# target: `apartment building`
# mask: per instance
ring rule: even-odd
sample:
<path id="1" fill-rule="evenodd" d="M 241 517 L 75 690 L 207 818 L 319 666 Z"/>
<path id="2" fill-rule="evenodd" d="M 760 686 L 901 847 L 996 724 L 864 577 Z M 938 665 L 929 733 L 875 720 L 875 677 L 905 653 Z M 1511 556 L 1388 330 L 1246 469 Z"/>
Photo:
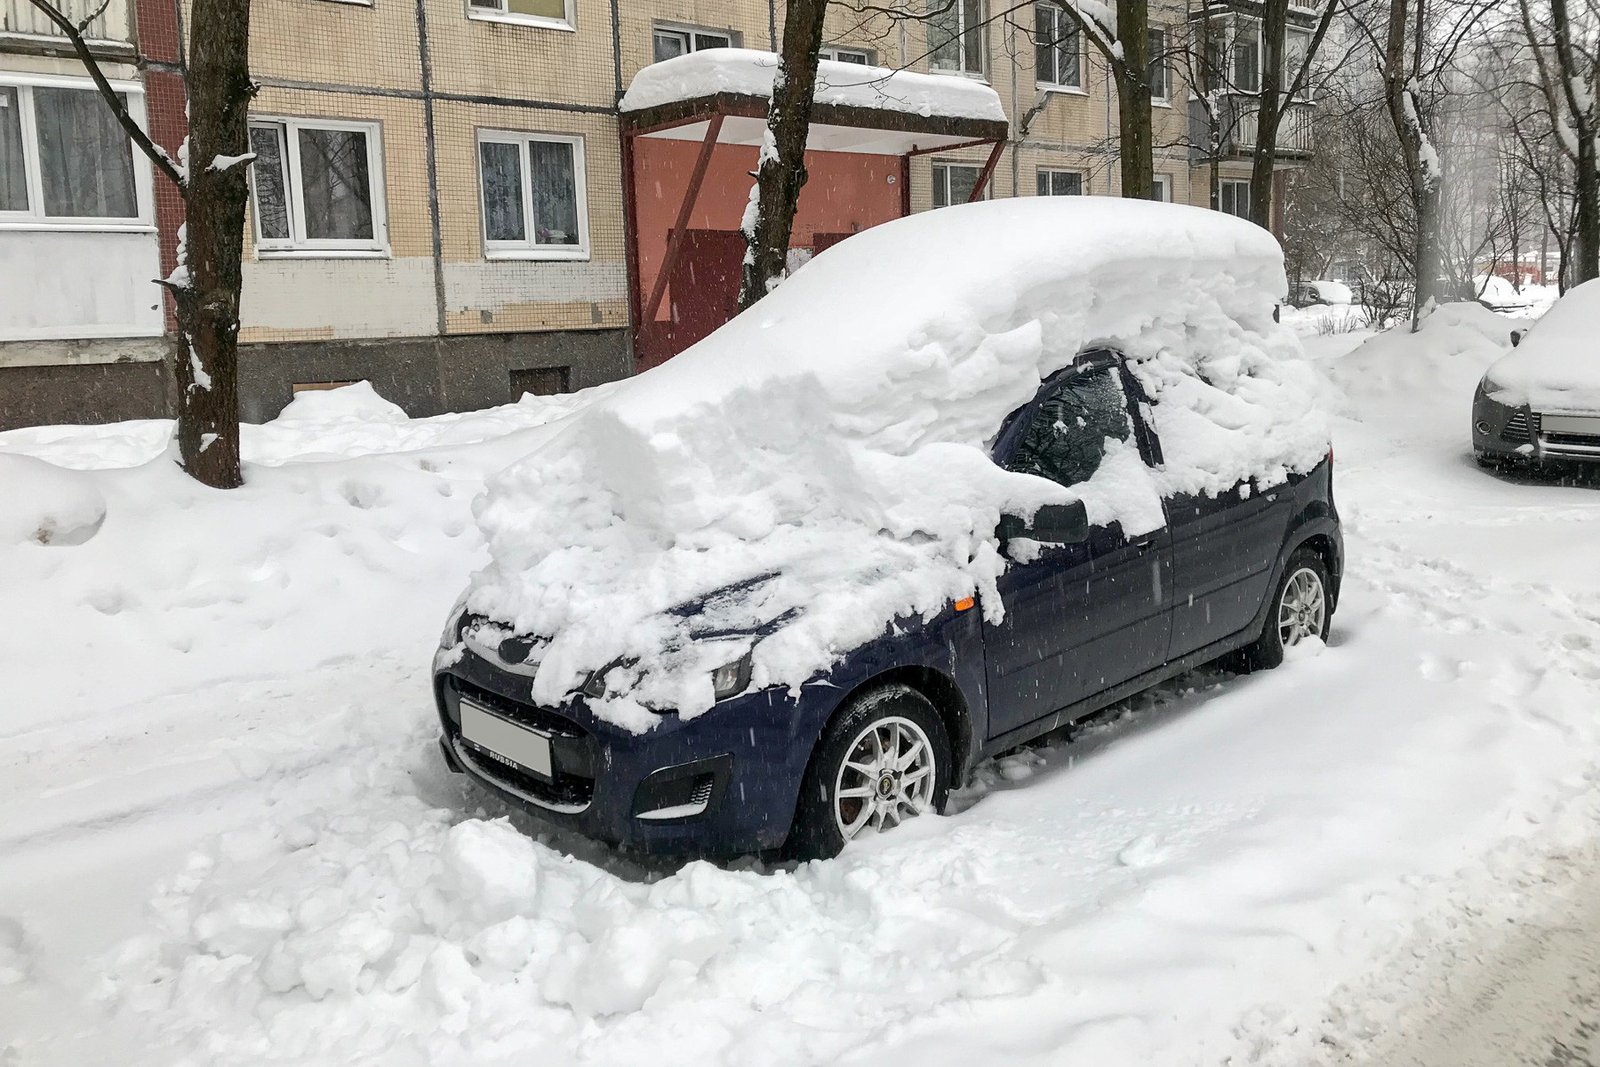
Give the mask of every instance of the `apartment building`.
<path id="1" fill-rule="evenodd" d="M 620 100 L 641 68 L 687 53 L 730 46 L 774 50 L 781 34 L 782 0 L 254 0 L 251 67 L 261 88 L 252 112 L 252 194 L 246 238 L 240 381 L 244 418 L 269 419 L 300 389 L 363 379 L 414 414 L 484 407 L 524 394 L 572 390 L 630 374 L 641 364 L 640 234 L 629 228 L 631 172 Z M 0 53 L 0 268 L 21 285 L 0 310 L 0 425 L 158 415 L 170 411 L 160 357 L 169 350 L 171 322 L 150 279 L 169 269 L 178 216 L 143 160 L 125 150 L 86 93 L 72 113 L 74 150 L 101 161 L 82 207 L 96 216 L 50 216 L 55 144 L 45 132 L 59 98 L 35 86 L 82 88 L 83 72 L 36 19 Z M 937 151 L 905 144 L 903 177 L 891 215 L 964 201 L 982 180 L 984 196 L 1117 194 L 1115 89 L 1101 59 L 1048 3 L 992 15 L 985 0 L 958 0 L 934 20 L 864 17 L 839 4 L 830 14 L 826 58 L 975 80 L 993 87 L 1010 125 L 991 173 L 991 141 Z M 1249 19 L 1153 3 L 1151 46 L 1158 67 L 1155 127 L 1157 185 L 1165 198 L 1246 213 L 1237 182 L 1247 175 L 1248 124 L 1233 120 L 1223 158 L 1200 160 L 1191 146 L 1192 100 L 1176 46 L 1194 18 L 1216 20 L 1234 84 L 1251 65 Z M 111 0 L 99 42 L 132 109 L 173 150 L 182 139 L 182 15 L 171 0 Z M 34 117 L 11 127 L 38 141 L 19 155 L 7 146 L 6 108 Z M 12 158 L 22 158 L 31 200 L 16 215 Z M 803 253 L 849 233 L 799 232 Z M 29 0 L 0 0 L 11 28 Z M 680 190 L 651 189 L 669 204 Z"/>

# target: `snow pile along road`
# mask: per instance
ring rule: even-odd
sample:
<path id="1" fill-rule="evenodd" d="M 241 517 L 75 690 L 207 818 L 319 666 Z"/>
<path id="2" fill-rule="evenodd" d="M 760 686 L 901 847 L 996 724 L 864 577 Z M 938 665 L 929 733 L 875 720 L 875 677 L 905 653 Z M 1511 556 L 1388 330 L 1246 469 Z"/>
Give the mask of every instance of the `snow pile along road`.
<path id="1" fill-rule="evenodd" d="M 591 703 L 599 714 L 639 730 L 655 722 L 647 707 L 697 714 L 712 706 L 711 671 L 754 649 L 754 684 L 800 685 L 901 616 L 934 614 L 956 598 L 982 593 L 986 612 L 1002 610 L 992 584 L 1005 565 L 993 536 L 1002 513 L 1026 514 L 1073 496 L 1050 481 L 998 470 L 987 449 L 1008 414 L 1032 398 L 1043 380 L 1096 344 L 1124 350 L 1149 394 L 1168 458 L 1159 479 L 1132 461 L 1080 489 L 1091 518 L 1141 534 L 1161 525 L 1160 492 L 1220 492 L 1251 476 L 1268 486 L 1321 460 L 1328 441 L 1295 337 L 1272 321 L 1272 308 L 1285 283 L 1277 244 L 1264 231 L 1218 212 L 1143 202 L 1028 199 L 967 205 L 874 227 L 818 257 L 753 309 L 667 364 L 590 403 L 541 449 L 493 479 L 477 511 L 493 560 L 469 590 L 470 611 L 545 640 L 531 696 L 554 706 L 603 668 L 607 696 Z"/>

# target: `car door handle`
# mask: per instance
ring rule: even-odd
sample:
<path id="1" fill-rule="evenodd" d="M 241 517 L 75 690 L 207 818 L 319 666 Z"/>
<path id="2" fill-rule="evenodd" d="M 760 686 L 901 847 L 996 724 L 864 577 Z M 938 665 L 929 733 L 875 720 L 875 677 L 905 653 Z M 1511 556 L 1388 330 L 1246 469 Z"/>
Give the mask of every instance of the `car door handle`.
<path id="1" fill-rule="evenodd" d="M 1155 545 L 1157 538 L 1151 537 L 1134 543 L 1133 547 L 1137 553 L 1143 553 Z"/>

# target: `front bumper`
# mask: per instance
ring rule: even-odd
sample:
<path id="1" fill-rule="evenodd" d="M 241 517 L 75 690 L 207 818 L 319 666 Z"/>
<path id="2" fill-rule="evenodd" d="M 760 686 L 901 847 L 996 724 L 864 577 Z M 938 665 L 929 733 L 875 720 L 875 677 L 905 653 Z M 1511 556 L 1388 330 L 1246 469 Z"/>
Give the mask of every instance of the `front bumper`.
<path id="1" fill-rule="evenodd" d="M 786 840 L 809 756 L 832 707 L 830 691 L 806 688 L 798 700 L 782 689 L 751 692 L 729 700 L 690 720 L 667 713 L 647 732 L 638 735 L 594 715 L 580 696 L 556 708 L 537 707 L 528 700 L 529 678 L 506 671 L 469 650 L 457 660 L 436 662 L 435 695 L 441 722 L 440 743 L 447 763 L 541 820 L 614 845 L 649 853 L 735 855 L 775 848 Z M 545 777 L 525 772 L 472 745 L 461 736 L 461 696 L 551 738 L 552 774 Z"/>
<path id="2" fill-rule="evenodd" d="M 1478 456 L 1533 465 L 1543 463 L 1600 462 L 1600 434 L 1583 425 L 1589 420 L 1569 414 L 1537 411 L 1528 406 L 1512 407 L 1493 400 L 1480 385 L 1473 404 L 1473 447 Z"/>

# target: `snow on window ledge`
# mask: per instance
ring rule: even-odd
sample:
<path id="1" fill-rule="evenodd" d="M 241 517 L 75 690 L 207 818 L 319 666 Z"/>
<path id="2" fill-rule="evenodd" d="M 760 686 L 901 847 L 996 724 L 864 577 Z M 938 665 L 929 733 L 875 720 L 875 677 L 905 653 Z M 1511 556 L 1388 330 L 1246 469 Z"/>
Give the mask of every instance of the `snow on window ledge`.
<path id="1" fill-rule="evenodd" d="M 474 21 L 497 23 L 570 32 L 576 32 L 576 27 L 568 21 L 538 16 L 478 9 L 468 10 L 468 19 Z M 363 0 L 340 0 L 340 2 L 363 2 Z"/>

